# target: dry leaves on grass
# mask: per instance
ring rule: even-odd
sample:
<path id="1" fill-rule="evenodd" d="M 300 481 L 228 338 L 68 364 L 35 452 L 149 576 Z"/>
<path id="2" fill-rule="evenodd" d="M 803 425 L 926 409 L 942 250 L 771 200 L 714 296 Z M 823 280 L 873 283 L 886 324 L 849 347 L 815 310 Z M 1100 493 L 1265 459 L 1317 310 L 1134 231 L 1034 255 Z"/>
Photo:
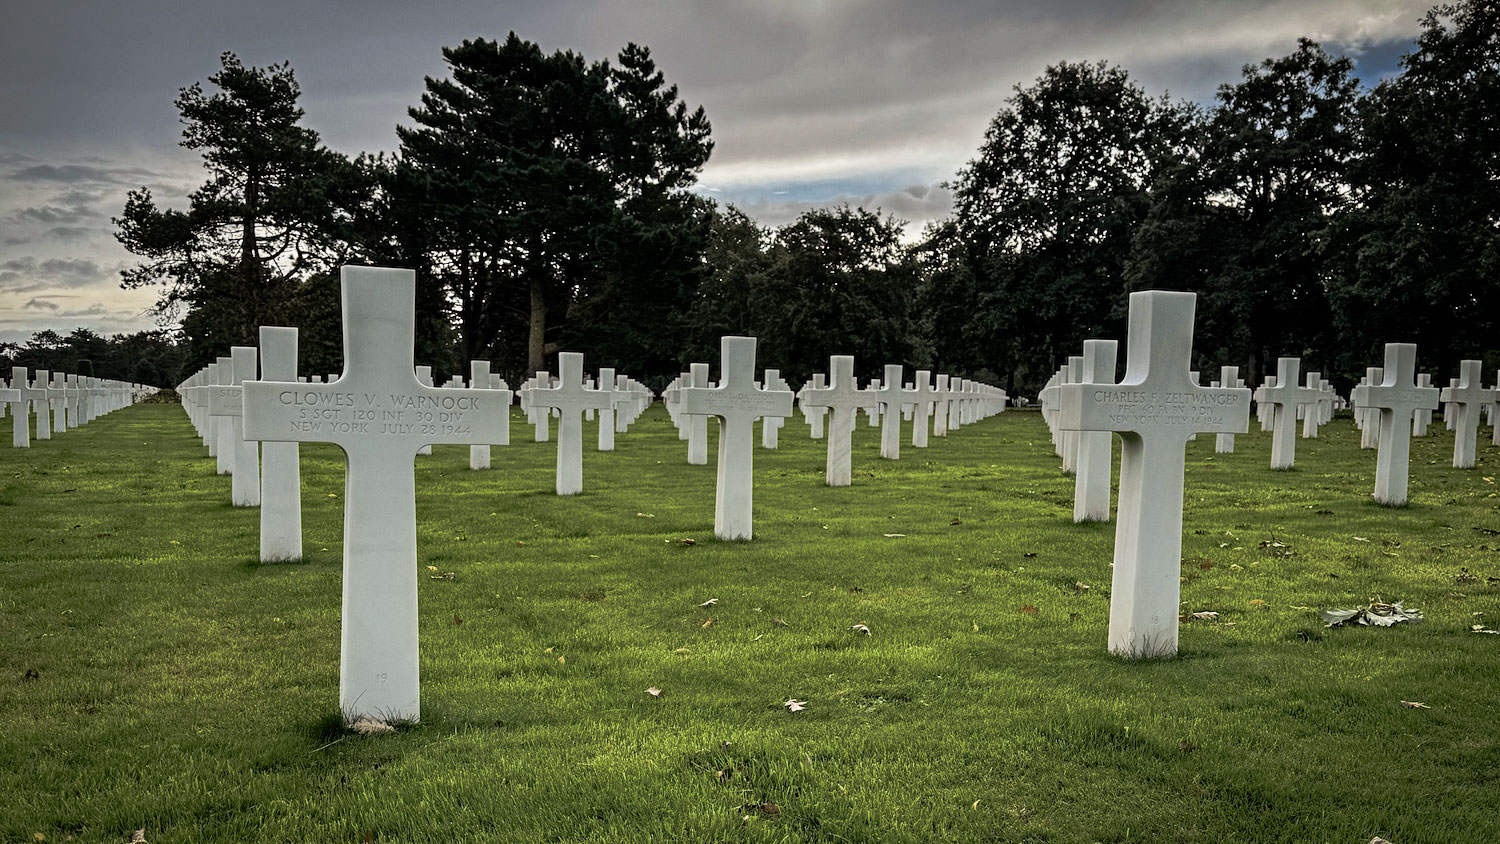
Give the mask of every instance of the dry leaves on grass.
<path id="1" fill-rule="evenodd" d="M 1018 613 L 1029 616 L 1035 616 L 1038 612 L 1038 608 L 1030 603 L 1018 609 Z"/>
<path id="2" fill-rule="evenodd" d="M 715 605 L 719 602 L 719 598 L 711 598 L 697 605 L 701 608 L 711 607 Z"/>
<path id="3" fill-rule="evenodd" d="M 872 635 L 869 627 L 862 623 L 853 624 L 850 629 L 853 631 L 862 633 L 867 636 Z"/>
<path id="4" fill-rule="evenodd" d="M 395 728 L 384 721 L 368 717 L 362 717 L 350 725 L 349 729 L 356 734 L 367 736 L 385 734 L 395 732 Z"/>
<path id="5" fill-rule="evenodd" d="M 774 803 L 765 803 L 753 804 L 744 804 L 740 811 L 747 812 L 757 812 L 761 815 L 767 817 L 777 816 L 781 813 L 778 805 Z M 745 815 L 747 820 L 752 815 Z"/>
<path id="6" fill-rule="evenodd" d="M 806 708 L 807 702 L 794 699 L 789 699 L 782 705 L 790 712 L 797 712 L 802 711 Z"/>
<path id="7" fill-rule="evenodd" d="M 660 698 L 662 694 L 662 689 L 653 686 L 644 691 L 646 694 L 655 698 Z"/>
<path id="8" fill-rule="evenodd" d="M 1319 610 L 1326 627 L 1330 628 L 1352 624 L 1381 627 L 1388 627 L 1400 623 L 1422 621 L 1423 617 L 1420 610 L 1405 608 L 1400 601 L 1388 604 L 1376 601 L 1366 607 L 1347 609 Z"/>
<path id="9" fill-rule="evenodd" d="M 1403 707 L 1410 709 L 1430 709 L 1431 707 L 1427 704 L 1422 702 L 1401 700 L 1400 702 Z"/>
<path id="10" fill-rule="evenodd" d="M 131 836 L 129 840 L 129 844 L 146 844 L 144 828 L 140 828 L 132 832 Z"/>

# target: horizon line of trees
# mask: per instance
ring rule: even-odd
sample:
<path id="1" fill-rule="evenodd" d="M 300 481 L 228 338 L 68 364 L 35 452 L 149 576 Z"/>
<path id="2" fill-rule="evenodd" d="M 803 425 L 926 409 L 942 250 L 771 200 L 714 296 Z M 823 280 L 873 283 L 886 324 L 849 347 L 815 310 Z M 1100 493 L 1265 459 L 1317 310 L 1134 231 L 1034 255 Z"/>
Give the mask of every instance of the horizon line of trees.
<path id="1" fill-rule="evenodd" d="M 1206 106 L 1147 95 L 1118 65 L 1060 62 L 1008 99 L 991 122 L 975 157 L 953 176 L 954 212 L 906 243 L 901 220 L 864 208 L 813 209 L 774 229 L 692 191 L 713 147 L 707 114 L 684 103 L 644 47 L 630 43 L 610 62 L 542 48 L 515 35 L 443 49 L 449 76 L 428 79 L 395 154 L 346 156 L 324 148 L 296 103 L 300 90 L 290 66 L 247 67 L 225 52 L 220 72 L 179 92 L 184 146 L 201 152 L 209 178 L 181 211 L 159 207 L 147 189 L 134 190 L 116 223 L 119 241 L 142 260 L 121 279 L 126 287 L 160 286 L 158 315 L 182 327 L 159 337 L 180 347 L 181 377 L 236 344 L 253 344 L 260 324 L 296 325 L 309 372 L 339 371 L 342 351 L 337 269 L 343 262 L 411 267 L 418 274 L 418 359 L 443 373 L 464 372 L 468 359 L 488 359 L 513 383 L 541 368 L 563 347 L 659 386 L 694 360 L 715 360 L 720 334 L 760 336 L 760 362 L 795 381 L 825 367 L 829 353 L 854 354 L 864 376 L 897 361 L 1033 393 L 1087 337 L 1123 338 L 1127 293 L 1153 287 L 1197 292 L 1194 366 L 1207 372 L 1232 363 L 1254 384 L 1288 354 L 1347 388 L 1391 341 L 1417 342 L 1424 369 L 1442 383 L 1464 357 L 1500 364 L 1500 97 L 1500 5 L 1467 0 L 1430 9 L 1397 74 L 1365 88 L 1349 60 L 1301 38 L 1289 54 L 1249 65 Z"/>

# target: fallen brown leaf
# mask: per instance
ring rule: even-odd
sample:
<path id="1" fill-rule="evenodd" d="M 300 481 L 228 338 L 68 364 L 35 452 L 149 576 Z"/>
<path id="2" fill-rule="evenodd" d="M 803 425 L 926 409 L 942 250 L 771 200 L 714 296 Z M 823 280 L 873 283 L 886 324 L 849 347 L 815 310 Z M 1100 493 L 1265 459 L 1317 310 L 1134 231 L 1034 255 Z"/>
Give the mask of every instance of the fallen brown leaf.
<path id="1" fill-rule="evenodd" d="M 1403 707 L 1411 709 L 1430 709 L 1431 707 L 1425 703 L 1421 702 L 1401 700 L 1400 702 Z"/>
<path id="2" fill-rule="evenodd" d="M 395 731 L 394 727 L 384 721 L 364 716 L 350 725 L 350 730 L 357 734 L 367 736 L 391 733 Z"/>
<path id="3" fill-rule="evenodd" d="M 1038 608 L 1033 605 L 1027 604 L 1018 610 L 1018 613 L 1029 616 L 1033 616 L 1037 614 Z"/>

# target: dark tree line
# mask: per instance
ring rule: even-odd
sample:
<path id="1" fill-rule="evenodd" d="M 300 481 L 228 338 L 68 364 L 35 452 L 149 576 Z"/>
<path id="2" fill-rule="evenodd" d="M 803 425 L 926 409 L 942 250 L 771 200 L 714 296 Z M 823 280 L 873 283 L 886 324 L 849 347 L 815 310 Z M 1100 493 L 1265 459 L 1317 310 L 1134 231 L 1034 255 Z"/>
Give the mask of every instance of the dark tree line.
<path id="1" fill-rule="evenodd" d="M 483 357 L 513 380 L 542 367 L 563 347 L 660 384 L 694 360 L 714 360 L 721 333 L 760 336 L 762 363 L 800 381 L 835 353 L 854 354 L 867 375 L 886 361 L 923 365 L 1032 392 L 1085 338 L 1122 336 L 1127 292 L 1150 287 L 1198 292 L 1196 347 L 1200 369 L 1235 363 L 1256 379 L 1288 353 L 1348 384 L 1388 341 L 1416 341 L 1425 367 L 1446 374 L 1460 358 L 1494 354 L 1500 338 L 1500 275 L 1496 275 L 1500 183 L 1500 8 L 1474 0 L 1431 10 L 1398 75 L 1367 88 L 1355 78 L 1353 62 L 1302 39 L 1288 55 L 1248 66 L 1206 106 L 1149 96 L 1119 66 L 1059 63 L 1012 96 L 996 114 L 975 157 L 953 178 L 954 211 L 912 243 L 902 237 L 902 222 L 859 207 L 809 211 L 787 226 L 769 228 L 691 191 L 712 150 L 708 117 L 681 100 L 644 47 L 628 44 L 611 62 L 543 49 L 516 36 L 444 49 L 450 76 L 429 80 L 393 155 L 349 157 L 328 150 L 301 121 L 297 82 L 287 65 L 250 69 L 226 53 L 221 72 L 180 92 L 185 146 L 202 152 L 209 178 L 181 211 L 159 209 L 147 190 L 134 192 L 117 222 L 119 239 L 142 260 L 124 275 L 125 286 L 161 285 L 160 313 L 181 320 L 182 357 L 190 368 L 253 338 L 259 324 L 298 325 L 307 372 L 335 372 L 341 365 L 337 267 L 346 261 L 410 267 L 418 271 L 418 357 L 445 374 Z"/>
<path id="2" fill-rule="evenodd" d="M 78 328 L 65 336 L 50 330 L 39 331 L 24 343 L 0 342 L 0 371 L 8 371 L 14 366 L 24 367 L 33 372 L 39 369 L 150 385 L 173 386 L 192 373 L 187 367 L 187 350 L 164 331 L 152 331 L 106 337 L 84 328 Z"/>

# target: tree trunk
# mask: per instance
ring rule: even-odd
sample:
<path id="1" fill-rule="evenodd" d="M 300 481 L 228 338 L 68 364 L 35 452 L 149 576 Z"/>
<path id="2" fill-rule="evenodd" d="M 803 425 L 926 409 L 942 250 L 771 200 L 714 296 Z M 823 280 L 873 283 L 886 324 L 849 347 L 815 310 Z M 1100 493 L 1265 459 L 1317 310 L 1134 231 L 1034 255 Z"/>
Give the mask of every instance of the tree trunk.
<path id="1" fill-rule="evenodd" d="M 528 355 L 527 372 L 533 374 L 545 370 L 545 334 L 547 314 L 547 306 L 544 286 L 539 275 L 533 274 L 530 279 L 530 318 L 528 338 Z"/>

